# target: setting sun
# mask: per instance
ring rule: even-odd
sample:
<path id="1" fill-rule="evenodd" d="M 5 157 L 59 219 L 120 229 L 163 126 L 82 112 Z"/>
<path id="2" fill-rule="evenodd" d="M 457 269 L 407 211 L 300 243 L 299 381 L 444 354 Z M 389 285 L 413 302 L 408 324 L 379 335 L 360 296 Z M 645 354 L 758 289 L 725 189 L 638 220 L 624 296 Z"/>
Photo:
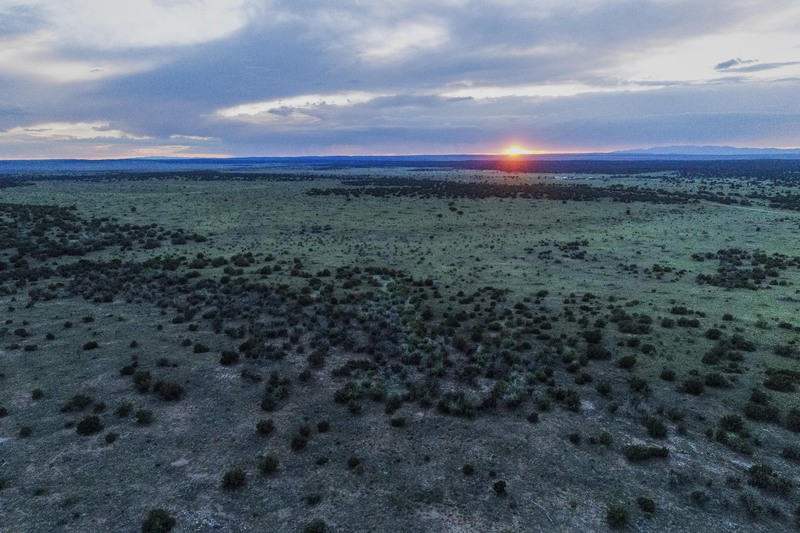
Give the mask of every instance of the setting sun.
<path id="1" fill-rule="evenodd" d="M 522 147 L 518 145 L 513 145 L 503 150 L 502 154 L 509 156 L 529 155 L 536 154 L 542 154 L 546 152 L 536 150 L 532 150 Z"/>

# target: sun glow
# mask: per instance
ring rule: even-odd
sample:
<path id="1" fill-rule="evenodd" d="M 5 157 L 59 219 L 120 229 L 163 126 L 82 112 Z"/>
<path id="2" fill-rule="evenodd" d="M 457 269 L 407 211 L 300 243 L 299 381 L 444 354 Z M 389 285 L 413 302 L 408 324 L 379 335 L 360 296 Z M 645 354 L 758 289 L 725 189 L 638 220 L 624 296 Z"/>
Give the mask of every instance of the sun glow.
<path id="1" fill-rule="evenodd" d="M 513 145 L 503 150 L 502 155 L 511 156 L 542 154 L 547 153 L 539 150 L 532 150 L 522 147 L 518 145 Z"/>

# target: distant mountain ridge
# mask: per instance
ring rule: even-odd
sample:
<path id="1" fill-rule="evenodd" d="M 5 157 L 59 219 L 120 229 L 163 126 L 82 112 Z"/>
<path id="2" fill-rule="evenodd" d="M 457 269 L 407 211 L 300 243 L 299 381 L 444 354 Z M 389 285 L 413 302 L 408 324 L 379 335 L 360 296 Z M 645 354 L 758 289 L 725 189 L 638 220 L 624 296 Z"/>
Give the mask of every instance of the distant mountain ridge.
<path id="1" fill-rule="evenodd" d="M 685 145 L 683 146 L 671 146 L 644 148 L 625 150 L 610 152 L 609 155 L 667 155 L 674 156 L 678 155 L 693 156 L 744 156 L 748 155 L 759 156 L 770 156 L 774 155 L 783 156 L 800 155 L 800 148 L 785 149 L 773 148 L 745 148 L 726 146 L 717 146 L 709 145 L 703 146 Z"/>

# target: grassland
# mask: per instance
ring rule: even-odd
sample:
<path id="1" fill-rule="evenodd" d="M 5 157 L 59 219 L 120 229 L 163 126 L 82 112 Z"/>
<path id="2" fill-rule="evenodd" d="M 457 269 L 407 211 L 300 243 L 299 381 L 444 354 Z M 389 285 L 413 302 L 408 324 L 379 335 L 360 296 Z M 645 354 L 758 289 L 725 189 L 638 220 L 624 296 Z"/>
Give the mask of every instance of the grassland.
<path id="1" fill-rule="evenodd" d="M 166 531 L 174 518 L 174 531 L 559 531 L 625 529 L 648 531 L 773 531 L 794 528 L 798 519 L 800 339 L 800 210 L 796 210 L 797 175 L 762 176 L 657 170 L 641 174 L 499 172 L 485 169 L 337 168 L 225 173 L 52 177 L 0 189 L 0 307 L 4 315 L 0 333 L 0 530 L 21 531 Z M 167 511 L 147 521 L 154 508 Z"/>

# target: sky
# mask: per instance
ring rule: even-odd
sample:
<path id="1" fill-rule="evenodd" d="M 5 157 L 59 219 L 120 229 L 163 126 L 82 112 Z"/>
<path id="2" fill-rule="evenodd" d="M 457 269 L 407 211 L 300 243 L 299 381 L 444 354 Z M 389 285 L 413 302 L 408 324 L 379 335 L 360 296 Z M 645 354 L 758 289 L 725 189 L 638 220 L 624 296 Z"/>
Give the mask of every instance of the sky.
<path id="1" fill-rule="evenodd" d="M 591 152 L 671 145 L 724 145 L 746 147 L 800 147 L 800 1 L 789 0 L 315 0 L 0 0 L 0 159 L 409 154 L 499 153 L 515 146 L 519 152 Z"/>

